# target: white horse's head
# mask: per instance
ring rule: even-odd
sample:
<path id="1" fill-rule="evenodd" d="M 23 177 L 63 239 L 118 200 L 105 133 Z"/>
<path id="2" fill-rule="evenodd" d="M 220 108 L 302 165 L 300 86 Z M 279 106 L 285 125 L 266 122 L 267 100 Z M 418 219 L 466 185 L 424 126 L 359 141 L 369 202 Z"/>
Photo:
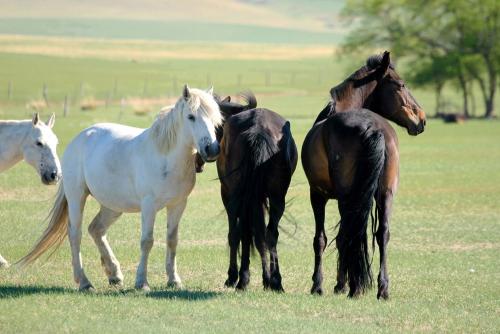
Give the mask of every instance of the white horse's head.
<path id="1" fill-rule="evenodd" d="M 215 161 L 219 153 L 220 149 L 219 143 L 216 138 L 215 129 L 222 124 L 222 116 L 218 105 L 213 96 L 213 87 L 206 91 L 188 87 L 186 84 L 183 89 L 182 97 L 177 103 L 176 107 L 181 108 L 182 122 L 184 129 L 188 131 L 191 135 L 196 148 L 203 160 L 208 162 Z"/>
<path id="2" fill-rule="evenodd" d="M 61 177 L 61 166 L 56 151 L 58 140 L 52 129 L 55 123 L 55 116 L 53 113 L 46 123 L 40 120 L 38 113 L 35 113 L 32 120 L 32 126 L 24 142 L 23 148 L 23 156 L 25 161 L 36 169 L 43 183 L 48 185 L 57 183 Z"/>

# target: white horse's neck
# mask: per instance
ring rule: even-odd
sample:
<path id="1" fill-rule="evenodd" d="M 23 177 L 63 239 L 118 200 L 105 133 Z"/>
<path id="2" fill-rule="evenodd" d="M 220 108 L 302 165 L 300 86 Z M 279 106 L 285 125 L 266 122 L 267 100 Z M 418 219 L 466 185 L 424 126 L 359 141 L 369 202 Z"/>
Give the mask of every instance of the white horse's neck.
<path id="1" fill-rule="evenodd" d="M 23 145 L 32 126 L 32 122 L 30 119 L 26 121 L 0 121 L 0 172 L 4 171 L 23 159 Z"/>

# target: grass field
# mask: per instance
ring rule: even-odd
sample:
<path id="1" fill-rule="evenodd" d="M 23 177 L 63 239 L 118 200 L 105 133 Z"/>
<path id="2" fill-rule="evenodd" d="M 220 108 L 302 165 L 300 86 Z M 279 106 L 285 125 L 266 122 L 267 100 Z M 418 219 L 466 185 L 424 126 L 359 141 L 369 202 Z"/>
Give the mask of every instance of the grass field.
<path id="1" fill-rule="evenodd" d="M 400 189 L 396 197 L 389 246 L 390 301 L 376 301 L 376 288 L 355 301 L 334 294 L 336 255 L 333 245 L 326 249 L 324 297 L 309 295 L 312 282 L 314 220 L 309 203 L 307 182 L 299 162 L 288 195 L 287 219 L 281 222 L 279 250 L 285 295 L 262 291 L 259 258 L 252 257 L 250 290 L 242 294 L 223 287 L 228 264 L 227 223 L 220 197 L 215 165 L 207 165 L 204 173 L 199 175 L 180 226 L 178 269 L 184 284 L 182 291 L 167 288 L 164 268 L 166 221 L 165 212 L 158 213 L 154 245 L 149 262 L 150 293 L 135 292 L 133 287 L 139 256 L 139 214 L 126 214 L 109 230 L 109 239 L 126 277 L 123 291 L 110 288 L 100 264 L 98 252 L 89 235 L 84 231 L 82 254 L 87 275 L 98 291 L 92 294 L 80 294 L 73 283 L 68 242 L 51 258 L 21 271 L 15 268 L 0 271 L 0 333 L 55 332 L 189 332 L 233 333 L 238 331 L 291 333 L 344 332 L 500 332 L 500 122 L 475 120 L 459 125 L 447 125 L 431 119 L 424 134 L 414 138 L 398 127 L 401 157 Z M 362 56 L 350 59 L 334 57 L 335 39 L 317 27 L 304 31 L 305 16 L 340 8 L 342 4 L 324 1 L 306 6 L 303 0 L 290 1 L 288 6 L 273 3 L 261 10 L 277 9 L 285 15 L 271 27 L 252 22 L 260 28 L 236 26 L 230 19 L 213 26 L 215 18 L 197 23 L 186 43 L 177 41 L 171 32 L 160 31 L 168 23 L 139 21 L 129 26 L 130 10 L 122 22 L 107 22 L 96 13 L 79 25 L 62 14 L 50 18 L 51 8 L 65 1 L 54 0 L 44 8 L 34 6 L 38 20 L 17 17 L 23 12 L 17 3 L 4 2 L 12 18 L 0 18 L 0 119 L 28 119 L 32 112 L 24 104 L 42 98 L 42 87 L 46 84 L 50 107 L 40 111 L 45 119 L 54 111 L 57 115 L 55 130 L 60 139 L 59 155 L 78 132 L 95 122 L 108 121 L 148 127 L 160 105 L 178 95 L 185 81 L 195 88 L 213 85 L 220 94 L 233 94 L 249 88 L 256 93 L 259 105 L 275 110 L 289 119 L 299 149 L 311 124 L 328 99 L 328 90 L 362 65 Z M 45 219 L 57 188 L 42 186 L 32 168 L 23 163 L 0 175 L 0 253 L 12 262 L 24 256 L 46 227 Z M 411 90 L 429 115 L 434 112 L 434 97 L 428 90 Z M 339 217 L 334 201 L 327 206 L 327 235 L 332 240 Z M 145 116 L 136 115 L 130 102 L 120 106 L 120 99 L 150 102 L 153 112 Z M 82 113 L 79 102 L 86 99 L 109 100 L 109 106 Z M 198 34 L 209 28 L 225 42 L 199 43 Z M 85 227 L 97 212 L 97 203 L 90 198 L 85 211 Z M 458 106 L 460 98 L 453 87 L 446 87 L 445 99 Z M 299 31 L 282 29 L 295 16 L 301 17 Z M 63 119 L 62 102 L 66 95 L 70 101 L 69 115 Z M 377 274 L 378 252 L 374 252 L 373 269 Z M 397 70 L 404 74 L 410 67 L 402 63 Z M 114 7 L 103 5 L 103 16 Z M 139 18 L 148 15 L 137 8 Z M 256 31 L 255 39 L 243 40 Z M 88 22 L 103 25 L 97 29 Z M 483 107 L 477 98 L 477 111 Z M 128 32 L 118 30 L 126 24 Z"/>

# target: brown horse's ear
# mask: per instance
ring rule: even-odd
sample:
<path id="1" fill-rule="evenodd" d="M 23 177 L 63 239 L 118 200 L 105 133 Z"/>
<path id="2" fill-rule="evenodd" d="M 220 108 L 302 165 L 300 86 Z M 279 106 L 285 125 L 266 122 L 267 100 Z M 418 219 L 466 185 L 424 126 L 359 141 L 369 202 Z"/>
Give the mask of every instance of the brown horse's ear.
<path id="1" fill-rule="evenodd" d="M 37 112 L 33 114 L 32 122 L 33 126 L 36 126 L 39 122 L 40 121 L 38 112 Z"/>
<path id="2" fill-rule="evenodd" d="M 391 62 L 390 59 L 390 53 L 389 51 L 385 51 L 383 54 L 382 61 L 381 60 L 380 70 L 385 74 L 387 71 L 389 67 Z"/>
<path id="3" fill-rule="evenodd" d="M 188 85 L 186 83 L 183 88 L 183 92 L 182 95 L 185 100 L 188 100 L 190 97 L 190 90 Z"/>
<path id="4" fill-rule="evenodd" d="M 221 103 L 227 103 L 231 102 L 231 98 L 230 96 L 226 96 L 225 98 L 221 100 Z"/>

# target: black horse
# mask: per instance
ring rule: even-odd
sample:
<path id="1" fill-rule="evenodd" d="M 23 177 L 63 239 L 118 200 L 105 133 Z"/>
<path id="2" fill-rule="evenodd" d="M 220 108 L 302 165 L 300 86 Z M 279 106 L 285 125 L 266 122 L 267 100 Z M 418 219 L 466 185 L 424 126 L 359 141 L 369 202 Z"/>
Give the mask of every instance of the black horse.
<path id="1" fill-rule="evenodd" d="M 374 198 L 376 202 L 376 215 L 381 219 L 375 234 L 380 253 L 380 268 L 377 297 L 386 299 L 389 295 L 389 280 L 387 270 L 387 244 L 389 240 L 389 222 L 393 200 L 399 181 L 399 161 L 398 140 L 395 132 L 386 119 L 392 120 L 399 125 L 405 127 L 410 135 L 418 135 L 424 131 L 425 123 L 425 114 L 406 87 L 391 64 L 389 53 L 385 52 L 382 56 L 373 56 L 368 59 L 366 64 L 330 92 L 332 100 L 320 114 L 305 139 L 302 148 L 302 162 L 310 187 L 310 198 L 316 224 L 316 233 L 314 238 L 315 264 L 311 293 L 322 294 L 322 254 L 327 244 L 327 239 L 324 227 L 325 205 L 329 199 L 337 199 L 341 218 L 336 243 L 338 251 L 337 282 L 334 291 L 340 293 L 345 291 L 345 285 L 348 279 L 351 298 L 364 292 L 372 284 L 372 280 L 367 240 L 367 226 Z M 377 223 L 375 219 L 373 230 Z"/>
<path id="2" fill-rule="evenodd" d="M 222 133 L 221 149 L 217 162 L 217 169 L 221 184 L 221 195 L 228 216 L 229 228 L 228 239 L 230 250 L 230 260 L 227 279 L 224 285 L 243 290 L 247 287 L 250 277 L 249 267 L 250 261 L 250 251 L 252 244 L 256 247 L 261 257 L 263 274 L 263 284 L 265 289 L 269 288 L 275 291 L 283 291 L 277 253 L 278 225 L 285 209 L 285 198 L 298 158 L 296 146 L 290 130 L 290 123 L 273 111 L 262 108 L 255 108 L 256 100 L 252 94 L 246 94 L 247 105 L 239 105 L 226 100 L 220 101 L 219 105 L 226 118 Z M 238 274 L 237 253 L 240 242 L 242 246 L 240 270 Z M 269 213 L 269 222 L 266 228 L 265 215 L 266 208 Z M 268 262 L 268 250 L 270 254 L 270 266 Z"/>

